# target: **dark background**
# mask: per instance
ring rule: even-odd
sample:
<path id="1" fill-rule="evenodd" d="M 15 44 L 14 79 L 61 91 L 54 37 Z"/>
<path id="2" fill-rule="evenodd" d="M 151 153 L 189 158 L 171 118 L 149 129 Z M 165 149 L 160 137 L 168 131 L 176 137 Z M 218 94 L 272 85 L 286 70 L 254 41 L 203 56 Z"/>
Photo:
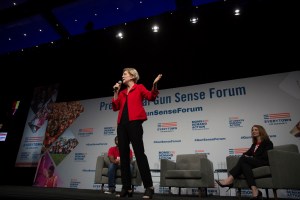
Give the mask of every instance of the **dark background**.
<path id="1" fill-rule="evenodd" d="M 163 77 L 159 84 L 159 89 L 164 89 L 265 75 L 299 70 L 299 15 L 295 1 L 263 0 L 252 0 L 247 1 L 220 1 L 196 7 L 185 6 L 178 8 L 176 12 L 164 14 L 131 22 L 126 25 L 115 26 L 100 30 L 91 30 L 67 39 L 63 38 L 54 45 L 47 44 L 41 45 L 39 49 L 34 47 L 21 51 L 17 51 L 0 57 L 1 63 L 1 93 L 0 97 L 1 119 L 4 123 L 4 130 L 8 131 L 7 142 L 0 142 L 1 162 L 0 184 L 32 185 L 36 168 L 15 168 L 14 166 L 25 124 L 34 88 L 42 85 L 59 84 L 58 102 L 63 101 L 80 100 L 112 96 L 112 86 L 121 79 L 123 67 L 135 67 L 139 72 L 141 77 L 140 82 L 150 89 L 153 81 L 158 74 L 162 73 Z M 11 106 L 14 100 L 21 100 L 18 111 L 13 117 Z M 121 29 L 126 31 L 125 39 L 120 40 L 116 39 L 115 32 Z M 157 34 L 150 31 L 153 22 L 159 22 L 160 30 Z M 200 21 L 196 24 L 191 24 L 188 19 L 196 13 Z M 233 15 L 233 8 L 238 5 L 242 7 L 240 16 Z"/>

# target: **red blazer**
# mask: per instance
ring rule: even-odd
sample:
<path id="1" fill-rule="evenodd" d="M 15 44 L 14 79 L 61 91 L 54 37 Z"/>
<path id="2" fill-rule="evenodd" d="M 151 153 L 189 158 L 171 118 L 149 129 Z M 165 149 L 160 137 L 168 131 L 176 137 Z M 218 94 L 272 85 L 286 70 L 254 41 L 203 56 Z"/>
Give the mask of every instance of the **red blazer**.
<path id="1" fill-rule="evenodd" d="M 149 101 L 154 101 L 158 95 L 159 93 L 157 89 L 155 90 L 150 90 L 152 91 L 147 90 L 143 84 L 134 84 L 127 96 L 127 88 L 119 92 L 118 98 L 116 100 L 112 99 L 112 107 L 113 111 L 117 111 L 119 110 L 117 122 L 119 124 L 120 122 L 123 110 L 126 100 L 126 95 L 128 101 L 127 103 L 128 107 L 129 121 L 136 120 L 143 120 L 143 121 L 147 120 L 147 117 L 146 112 L 143 106 L 143 102 L 145 99 Z"/>

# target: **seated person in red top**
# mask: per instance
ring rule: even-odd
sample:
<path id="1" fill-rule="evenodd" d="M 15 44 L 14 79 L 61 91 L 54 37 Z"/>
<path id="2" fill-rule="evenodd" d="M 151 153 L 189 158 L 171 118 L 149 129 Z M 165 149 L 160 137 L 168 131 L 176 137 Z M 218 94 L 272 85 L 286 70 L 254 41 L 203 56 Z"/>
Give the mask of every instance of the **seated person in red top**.
<path id="1" fill-rule="evenodd" d="M 108 151 L 108 155 L 110 162 L 108 171 L 108 175 L 109 179 L 108 182 L 109 190 L 104 193 L 108 194 L 112 194 L 115 193 L 115 184 L 116 186 L 115 180 L 116 172 L 120 167 L 120 156 L 118 144 L 118 136 L 115 137 L 115 142 L 116 146 L 114 146 L 110 147 Z M 130 150 L 130 158 L 131 162 L 133 158 L 133 153 L 131 149 Z M 133 170 L 133 166 L 131 163 L 130 169 L 131 167 L 131 171 Z"/>
<path id="2" fill-rule="evenodd" d="M 245 177 L 249 187 L 252 192 L 252 198 L 249 200 L 262 199 L 262 192 L 258 190 L 253 174 L 252 169 L 263 166 L 269 165 L 268 150 L 273 149 L 273 144 L 268 135 L 264 127 L 260 125 L 252 125 L 251 131 L 252 143 L 250 147 L 239 159 L 238 163 L 229 171 L 229 175 L 226 179 L 222 180 L 215 180 L 221 187 L 232 187 L 235 178 L 236 178 L 243 174 Z"/>

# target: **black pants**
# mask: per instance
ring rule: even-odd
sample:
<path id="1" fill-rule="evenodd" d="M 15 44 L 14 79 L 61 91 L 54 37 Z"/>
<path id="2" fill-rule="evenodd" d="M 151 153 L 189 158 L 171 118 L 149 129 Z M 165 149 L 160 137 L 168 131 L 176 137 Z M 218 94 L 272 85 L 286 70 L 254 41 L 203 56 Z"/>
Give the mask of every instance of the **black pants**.
<path id="1" fill-rule="evenodd" d="M 120 155 L 121 167 L 121 174 L 123 189 L 129 190 L 131 187 L 130 159 L 130 144 L 131 142 L 136 159 L 142 180 L 145 188 L 153 186 L 153 183 L 151 175 L 148 161 L 147 157 L 144 152 L 143 133 L 143 129 L 142 125 L 143 121 L 138 120 L 136 121 L 132 121 L 124 123 L 118 125 L 117 130 L 118 139 Z"/>
<path id="2" fill-rule="evenodd" d="M 253 157 L 249 157 L 244 156 L 240 157 L 238 163 L 228 172 L 235 178 L 236 178 L 243 174 L 245 176 L 247 183 L 249 187 L 254 186 L 256 186 L 256 184 L 253 173 L 252 169 L 255 168 L 268 165 L 268 162 L 266 161 L 257 159 Z"/>

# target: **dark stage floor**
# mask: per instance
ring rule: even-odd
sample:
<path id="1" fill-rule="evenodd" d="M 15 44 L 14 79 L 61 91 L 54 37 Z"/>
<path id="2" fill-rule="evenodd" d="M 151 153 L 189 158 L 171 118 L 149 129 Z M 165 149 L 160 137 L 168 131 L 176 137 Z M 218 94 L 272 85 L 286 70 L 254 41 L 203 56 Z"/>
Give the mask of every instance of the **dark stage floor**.
<path id="1" fill-rule="evenodd" d="M 0 199 L 4 199 L 31 200 L 68 200 L 66 199 L 75 200 L 96 200 L 103 199 L 107 200 L 114 199 L 118 199 L 114 195 L 110 195 L 102 193 L 98 190 L 82 189 L 58 188 L 46 188 L 27 186 L 16 186 L 0 185 Z M 155 194 L 153 199 L 160 200 L 184 200 L 182 199 L 189 200 L 199 200 L 199 196 L 183 195 L 179 196 L 174 194 L 171 195 L 167 194 Z M 229 197 L 210 196 L 206 197 L 202 197 L 202 199 L 213 200 L 222 200 L 220 199 L 229 200 L 238 200 L 238 197 Z M 134 193 L 132 200 L 137 199 L 142 199 L 142 193 Z M 243 200 L 247 200 L 250 198 L 242 198 Z M 279 199 L 282 200 L 288 200 L 286 199 Z"/>

